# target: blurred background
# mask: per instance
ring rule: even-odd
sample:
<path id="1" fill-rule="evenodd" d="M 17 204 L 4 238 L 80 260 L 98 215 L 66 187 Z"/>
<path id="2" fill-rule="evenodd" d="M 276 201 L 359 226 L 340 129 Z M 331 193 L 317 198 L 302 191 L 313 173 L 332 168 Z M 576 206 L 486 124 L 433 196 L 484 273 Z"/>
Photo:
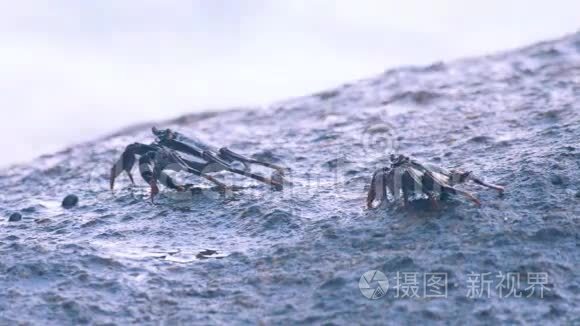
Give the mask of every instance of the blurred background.
<path id="1" fill-rule="evenodd" d="M 13 164 L 115 131 L 122 127 L 136 123 L 170 118 L 188 112 L 266 105 L 271 102 L 318 91 L 357 79 L 375 75 L 394 66 L 427 64 L 436 61 L 486 54 L 572 33 L 580 29 L 580 0 L 423 0 L 388 0 L 366 1 L 314 0 L 277 1 L 259 0 L 223 0 L 201 1 L 153 0 L 47 1 L 20 0 L 0 2 L 0 103 L 2 110 L 0 145 L 3 149 L 0 166 Z"/>

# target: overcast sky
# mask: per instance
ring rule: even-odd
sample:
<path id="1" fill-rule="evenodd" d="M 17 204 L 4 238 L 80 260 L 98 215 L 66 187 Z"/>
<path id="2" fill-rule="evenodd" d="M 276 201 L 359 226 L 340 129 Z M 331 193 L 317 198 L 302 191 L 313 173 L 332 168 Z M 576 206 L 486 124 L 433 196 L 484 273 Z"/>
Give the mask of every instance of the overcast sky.
<path id="1" fill-rule="evenodd" d="M 3 149 L 0 166 L 31 159 L 40 154 L 55 151 L 69 144 L 88 140 L 134 123 L 169 118 L 192 111 L 267 104 L 274 101 L 310 93 L 356 79 L 371 76 L 398 65 L 427 64 L 436 61 L 485 54 L 575 32 L 580 28 L 580 1 L 576 0 L 422 0 L 341 1 L 337 0 L 246 0 L 179 1 L 175 0 L 111 0 L 105 1 L 19 0 L 0 2 L 0 104 L 2 108 L 2 127 L 0 131 L 0 145 Z"/>

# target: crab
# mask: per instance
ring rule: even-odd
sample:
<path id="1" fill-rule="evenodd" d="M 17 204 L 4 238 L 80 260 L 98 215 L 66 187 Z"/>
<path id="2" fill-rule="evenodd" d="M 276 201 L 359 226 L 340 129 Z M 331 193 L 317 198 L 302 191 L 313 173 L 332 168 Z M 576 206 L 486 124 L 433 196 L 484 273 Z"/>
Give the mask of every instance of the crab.
<path id="1" fill-rule="evenodd" d="M 225 147 L 219 149 L 196 138 L 186 136 L 170 129 L 159 129 L 152 127 L 152 133 L 157 137 L 156 141 L 150 144 L 134 143 L 127 146 L 116 163 L 111 167 L 110 182 L 110 189 L 114 189 L 115 180 L 122 172 L 126 172 L 132 184 L 135 184 L 131 171 L 137 161 L 138 163 L 140 174 L 151 188 L 151 201 L 159 192 L 158 181 L 170 188 L 181 192 L 189 190 L 192 185 L 178 185 L 165 171 L 169 170 L 178 171 L 184 171 L 204 178 L 216 184 L 220 190 L 232 189 L 208 173 L 220 172 L 225 171 L 245 176 L 270 185 L 276 190 L 282 190 L 285 182 L 284 177 L 287 168 L 270 163 L 249 158 L 232 151 Z M 270 179 L 261 175 L 250 172 L 250 164 L 260 165 L 274 170 Z"/>
<path id="2" fill-rule="evenodd" d="M 378 207 L 387 200 L 389 193 L 396 202 L 402 195 L 404 205 L 408 206 L 410 197 L 416 194 L 423 195 L 427 195 L 433 208 L 439 207 L 438 201 L 440 200 L 442 195 L 453 194 L 462 195 L 479 207 L 481 203 L 475 196 L 468 192 L 457 188 L 456 185 L 470 181 L 475 183 L 498 191 L 500 195 L 504 193 L 504 187 L 497 185 L 487 183 L 480 178 L 476 177 L 471 171 L 465 171 L 458 169 L 448 171 L 439 167 L 429 165 L 425 165 L 411 158 L 404 155 L 392 155 L 391 156 L 391 166 L 382 168 L 374 172 L 371 182 L 367 198 L 367 207 L 370 209 Z M 378 206 L 372 206 L 375 200 L 379 201 Z"/>

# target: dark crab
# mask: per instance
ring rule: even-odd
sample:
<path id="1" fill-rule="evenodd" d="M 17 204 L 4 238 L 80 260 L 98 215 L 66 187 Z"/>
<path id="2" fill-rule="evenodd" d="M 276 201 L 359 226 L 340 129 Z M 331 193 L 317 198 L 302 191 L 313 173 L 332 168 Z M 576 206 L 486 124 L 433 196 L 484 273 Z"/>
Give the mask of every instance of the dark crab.
<path id="1" fill-rule="evenodd" d="M 377 207 L 385 201 L 390 194 L 395 201 L 399 199 L 402 193 L 405 206 L 407 206 L 411 196 L 415 194 L 422 194 L 427 195 L 430 200 L 433 207 L 438 207 L 438 201 L 443 194 L 460 194 L 479 206 L 481 205 L 480 201 L 470 193 L 455 187 L 458 184 L 470 181 L 483 186 L 497 190 L 501 195 L 505 189 L 500 186 L 487 183 L 475 176 L 471 171 L 453 170 L 448 171 L 439 167 L 423 165 L 415 160 L 403 155 L 391 155 L 391 166 L 377 170 L 373 175 L 367 198 L 367 204 L 368 208 L 374 208 L 372 203 L 376 200 L 380 201 Z"/>
<path id="2" fill-rule="evenodd" d="M 158 181 L 170 188 L 179 191 L 186 191 L 190 185 L 179 185 L 165 172 L 166 170 L 185 171 L 209 180 L 218 186 L 222 191 L 229 187 L 207 173 L 227 171 L 242 175 L 270 185 L 277 190 L 282 190 L 284 182 L 283 176 L 286 168 L 277 165 L 248 158 L 232 151 L 225 147 L 217 148 L 192 137 L 188 137 L 170 129 L 161 130 L 153 127 L 152 132 L 157 137 L 156 141 L 148 145 L 139 143 L 135 143 L 128 145 L 117 162 L 112 167 L 110 177 L 110 186 L 113 190 L 115 180 L 124 170 L 134 185 L 134 181 L 131 171 L 137 160 L 141 177 L 150 185 L 152 200 L 159 192 Z M 250 172 L 250 164 L 259 165 L 274 169 L 271 179 L 261 175 Z"/>

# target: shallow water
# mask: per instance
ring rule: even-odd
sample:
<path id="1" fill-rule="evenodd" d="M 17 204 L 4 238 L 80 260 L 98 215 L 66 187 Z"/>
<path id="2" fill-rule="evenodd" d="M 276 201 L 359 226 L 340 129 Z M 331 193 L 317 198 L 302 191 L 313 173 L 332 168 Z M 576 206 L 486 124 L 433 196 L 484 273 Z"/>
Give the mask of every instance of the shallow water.
<path id="1" fill-rule="evenodd" d="M 40 158 L 32 164 L 13 167 L 0 172 L 0 211 L 6 218 L 0 221 L 0 324 L 29 321 L 40 324 L 125 323 L 323 323 L 416 323 L 453 321 L 472 324 L 580 322 L 580 108 L 580 33 L 566 38 L 492 56 L 429 66 L 400 68 L 326 92 L 281 103 L 266 108 L 191 115 L 158 126 L 169 127 L 255 157 L 291 167 L 292 186 L 279 193 L 243 179 L 227 177 L 227 182 L 246 187 L 223 198 L 211 192 L 210 185 L 183 174 L 177 176 L 185 182 L 198 182 L 202 190 L 190 196 L 164 190 L 154 206 L 148 200 L 148 189 L 140 179 L 134 188 L 121 176 L 113 194 L 108 189 L 108 169 L 127 143 L 152 141 L 148 125 L 129 128 L 115 135 Z M 366 190 L 373 170 L 386 165 L 390 152 L 403 152 L 427 163 L 472 170 L 488 180 L 508 187 L 505 196 L 467 184 L 463 188 L 476 192 L 484 207 L 478 208 L 460 198 L 449 198 L 438 211 L 422 209 L 420 203 L 408 211 L 394 205 L 370 212 L 364 209 Z M 543 298 L 525 291 L 527 279 L 522 279 L 521 298 L 500 298 L 494 290 L 490 298 L 467 297 L 470 274 L 486 272 L 547 273 L 549 277 Z M 396 272 L 447 273 L 447 298 L 399 298 L 394 290 Z M 361 275 L 370 269 L 385 272 L 392 285 L 385 297 L 371 301 L 362 296 L 358 286 Z M 67 211 L 59 203 L 69 192 L 80 196 L 80 206 Z M 12 211 L 20 211 L 24 217 L 21 222 L 7 222 Z"/>

